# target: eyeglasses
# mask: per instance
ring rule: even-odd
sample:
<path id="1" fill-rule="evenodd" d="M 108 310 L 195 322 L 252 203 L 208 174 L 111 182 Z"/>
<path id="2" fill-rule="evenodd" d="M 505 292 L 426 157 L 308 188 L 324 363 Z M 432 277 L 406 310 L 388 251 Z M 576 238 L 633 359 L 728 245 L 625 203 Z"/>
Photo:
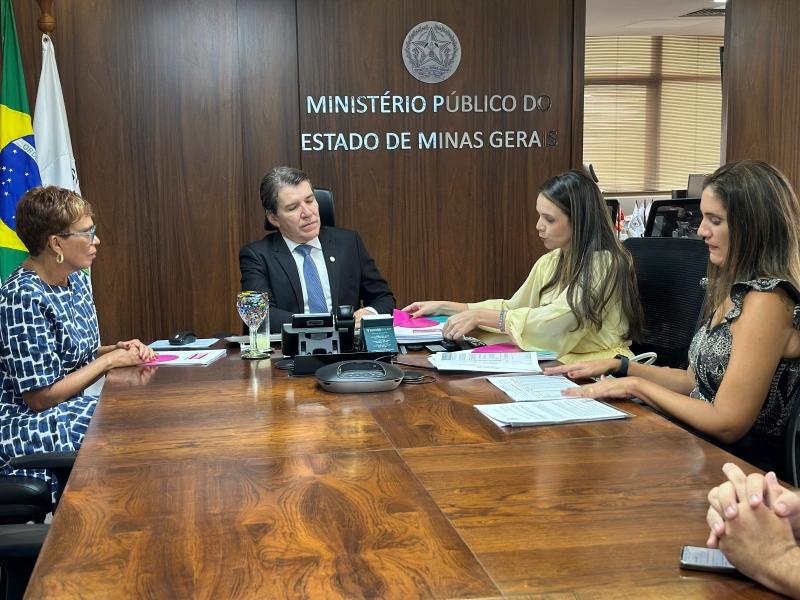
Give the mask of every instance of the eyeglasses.
<path id="1" fill-rule="evenodd" d="M 60 233 L 56 235 L 63 237 L 77 236 L 86 238 L 91 244 L 95 240 L 97 227 L 94 224 L 91 228 L 86 231 L 80 232 L 72 232 Z"/>

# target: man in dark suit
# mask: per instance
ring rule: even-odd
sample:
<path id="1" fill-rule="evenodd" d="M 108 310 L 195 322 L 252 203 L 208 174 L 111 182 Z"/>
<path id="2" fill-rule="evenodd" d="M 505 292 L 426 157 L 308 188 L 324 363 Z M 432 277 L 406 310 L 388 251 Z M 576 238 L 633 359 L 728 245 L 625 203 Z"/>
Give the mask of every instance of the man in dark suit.
<path id="1" fill-rule="evenodd" d="M 349 305 L 354 307 L 357 325 L 364 314 L 391 313 L 395 305 L 393 294 L 366 249 L 359 235 L 354 231 L 321 225 L 318 205 L 308 176 L 302 171 L 287 167 L 277 167 L 264 176 L 259 190 L 267 221 L 279 230 L 243 247 L 239 255 L 242 290 L 264 291 L 269 293 L 271 333 L 280 332 L 284 323 L 290 322 L 293 314 L 302 313 L 331 312 L 336 306 Z"/>

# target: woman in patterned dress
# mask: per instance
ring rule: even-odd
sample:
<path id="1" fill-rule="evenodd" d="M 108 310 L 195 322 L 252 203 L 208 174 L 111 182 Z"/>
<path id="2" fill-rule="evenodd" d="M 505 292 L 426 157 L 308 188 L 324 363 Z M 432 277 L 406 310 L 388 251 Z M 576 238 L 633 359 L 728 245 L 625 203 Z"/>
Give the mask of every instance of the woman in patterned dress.
<path id="1" fill-rule="evenodd" d="M 110 369 L 140 364 L 153 358 L 154 352 L 138 340 L 119 342 L 112 346 L 100 346 L 97 320 L 87 275 L 82 271 L 92 265 L 100 241 L 95 232 L 90 204 L 70 191 L 53 186 L 32 189 L 19 201 L 16 211 L 17 234 L 31 254 L 0 287 L 0 467 L 12 457 L 49 451 L 78 450 L 97 402 L 97 397 L 83 391 Z M 6 466 L 0 471 L 2 475 L 32 475 L 48 479 L 44 471 L 15 471 Z"/>
<path id="2" fill-rule="evenodd" d="M 765 470 L 782 469 L 783 436 L 800 381 L 800 233 L 800 202 L 788 181 L 778 170 L 761 161 L 744 160 L 723 166 L 706 180 L 700 201 L 703 220 L 697 232 L 710 248 L 705 321 L 696 333 L 689 350 L 689 367 L 686 371 L 630 363 L 619 359 L 601 360 L 548 369 L 547 374 L 565 373 L 574 378 L 603 375 L 619 370 L 630 375 L 585 386 L 564 393 L 599 398 L 634 396 L 670 415 Z"/>

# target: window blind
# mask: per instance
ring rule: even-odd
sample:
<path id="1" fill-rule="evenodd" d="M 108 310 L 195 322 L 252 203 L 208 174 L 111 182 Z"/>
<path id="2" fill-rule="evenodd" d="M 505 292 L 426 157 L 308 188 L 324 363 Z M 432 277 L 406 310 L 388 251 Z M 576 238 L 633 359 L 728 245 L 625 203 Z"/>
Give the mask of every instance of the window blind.
<path id="1" fill-rule="evenodd" d="M 724 39 L 717 36 L 687 36 L 659 37 L 627 36 L 623 37 L 594 37 L 586 39 L 584 127 L 584 161 L 593 164 L 603 190 L 612 193 L 665 191 L 685 188 L 689 173 L 710 173 L 720 165 L 721 85 L 719 51 Z"/>

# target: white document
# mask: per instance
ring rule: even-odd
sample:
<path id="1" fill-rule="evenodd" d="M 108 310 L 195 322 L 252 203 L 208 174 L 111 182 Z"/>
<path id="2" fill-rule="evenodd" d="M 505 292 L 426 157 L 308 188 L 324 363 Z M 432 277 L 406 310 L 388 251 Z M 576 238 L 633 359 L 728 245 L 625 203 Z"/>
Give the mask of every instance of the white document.
<path id="1" fill-rule="evenodd" d="M 429 362 L 438 369 L 445 370 L 491 372 L 513 372 L 536 373 L 542 372 L 538 362 L 537 354 L 533 352 L 503 353 L 474 353 L 470 350 L 465 351 L 453 352 L 448 353 L 444 352 L 436 353 L 428 357 Z"/>
<path id="2" fill-rule="evenodd" d="M 576 383 L 562 376 L 531 375 L 531 376 L 496 377 L 487 377 L 487 380 L 509 396 L 516 402 L 521 402 L 551 400 L 559 400 L 565 397 L 560 392 L 567 388 L 579 387 Z"/>
<path id="3" fill-rule="evenodd" d="M 394 327 L 395 336 L 398 344 L 420 344 L 436 342 L 440 342 L 443 338 L 442 331 L 443 323 L 426 327 L 414 328 L 404 327 Z"/>
<path id="4" fill-rule="evenodd" d="M 159 352 L 155 360 L 142 364 L 146 366 L 206 366 L 225 356 L 227 352 L 223 349 L 217 350 L 176 350 Z"/>
<path id="5" fill-rule="evenodd" d="M 517 403 L 482 405 L 475 405 L 476 409 L 500 426 L 525 426 L 581 422 L 628 418 L 630 414 L 599 401 L 579 398 L 564 398 L 557 400 L 553 400 L 531 403 Z"/>
<path id="6" fill-rule="evenodd" d="M 205 338 L 203 339 L 198 339 L 194 342 L 180 345 L 178 346 L 169 344 L 169 340 L 157 340 L 149 345 L 153 350 L 174 349 L 199 349 L 208 348 L 220 340 L 217 338 Z"/>
<path id="7" fill-rule="evenodd" d="M 100 397 L 107 377 L 103 375 L 96 381 L 91 385 L 85 389 L 83 393 L 87 395 Z"/>

